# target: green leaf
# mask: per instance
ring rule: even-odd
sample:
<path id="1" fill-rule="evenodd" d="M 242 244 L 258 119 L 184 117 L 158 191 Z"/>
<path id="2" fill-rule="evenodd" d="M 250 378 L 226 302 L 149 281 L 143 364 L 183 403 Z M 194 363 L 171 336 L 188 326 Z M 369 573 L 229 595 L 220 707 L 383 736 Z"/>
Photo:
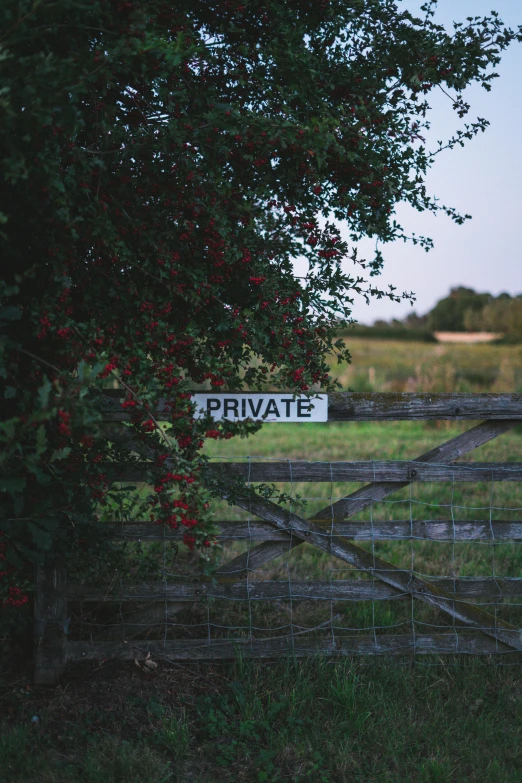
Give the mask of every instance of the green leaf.
<path id="1" fill-rule="evenodd" d="M 29 522 L 28 527 L 31 533 L 32 538 L 35 545 L 38 549 L 46 551 L 50 550 L 53 542 L 53 539 L 49 532 L 45 530 L 33 523 Z"/>
<path id="2" fill-rule="evenodd" d="M 16 426 L 19 422 L 19 418 L 14 418 L 0 423 L 0 432 L 5 433 L 6 438 L 10 440 L 14 437 Z"/>
<path id="3" fill-rule="evenodd" d="M 71 447 L 63 447 L 65 448 L 55 449 L 49 461 L 52 462 L 64 459 L 70 455 L 71 451 Z"/>
<path id="4" fill-rule="evenodd" d="M 37 464 L 32 464 L 28 459 L 28 468 L 35 477 L 37 481 L 40 486 L 45 486 L 49 484 L 51 480 L 50 475 L 42 470 Z"/>
<path id="5" fill-rule="evenodd" d="M 11 494 L 22 492 L 26 486 L 26 479 L 22 477 L 6 477 L 4 478 L 0 478 L 0 492 L 5 492 Z"/>
<path id="6" fill-rule="evenodd" d="M 16 552 L 12 547 L 8 547 L 6 551 L 6 555 L 7 561 L 10 565 L 18 569 L 22 569 L 26 565 L 23 560 Z M 22 549 L 22 547 L 19 548 Z"/>
<path id="7" fill-rule="evenodd" d="M 15 397 L 16 397 L 16 388 L 11 386 L 7 386 L 5 389 L 4 394 L 4 398 L 7 399 L 11 399 Z"/>
<path id="8" fill-rule="evenodd" d="M 84 383 L 89 378 L 90 374 L 90 368 L 83 359 L 79 362 L 77 373 L 78 371 L 78 377 L 81 383 Z"/>
<path id="9" fill-rule="evenodd" d="M 19 320 L 22 316 L 22 310 L 16 306 L 11 305 L 9 306 L 5 306 L 0 308 L 0 321 L 10 321 Z"/>
<path id="10" fill-rule="evenodd" d="M 45 427 L 42 423 L 38 429 L 37 433 L 36 446 L 36 453 L 38 457 L 44 452 L 47 447 L 47 437 Z"/>
<path id="11" fill-rule="evenodd" d="M 38 391 L 38 397 L 41 408 L 45 409 L 48 407 L 49 401 L 50 392 L 52 387 L 50 381 L 46 377 L 43 384 L 40 387 Z"/>

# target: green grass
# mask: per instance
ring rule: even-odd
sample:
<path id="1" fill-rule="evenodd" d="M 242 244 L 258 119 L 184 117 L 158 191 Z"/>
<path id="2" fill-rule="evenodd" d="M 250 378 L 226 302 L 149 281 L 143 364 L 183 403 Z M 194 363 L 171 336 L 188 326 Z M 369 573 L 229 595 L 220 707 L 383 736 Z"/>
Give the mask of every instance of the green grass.
<path id="1" fill-rule="evenodd" d="M 45 733 L 23 725 L 11 729 L 4 726 L 0 741 L 0 774 L 6 783 L 75 783 L 79 780 L 85 783 L 156 783 L 165 783 L 174 779 L 170 761 L 148 744 L 138 745 L 110 736 L 85 739 L 84 753 L 80 755 L 80 748 L 76 745 L 61 749 L 54 747 Z"/>
<path id="2" fill-rule="evenodd" d="M 229 666 L 186 668 L 160 661 L 155 673 L 146 677 L 133 665 L 77 666 L 54 692 L 16 690 L 3 696 L 2 705 L 13 717 L 0 727 L 0 778 L 3 783 L 210 783 L 216 782 L 287 783 L 465 783 L 515 783 L 522 780 L 522 678 L 519 667 L 491 667 L 475 661 L 416 667 L 319 659 L 295 663 L 291 661 L 262 665 L 240 660 Z M 38 709 L 39 723 L 32 726 L 29 717 Z"/>

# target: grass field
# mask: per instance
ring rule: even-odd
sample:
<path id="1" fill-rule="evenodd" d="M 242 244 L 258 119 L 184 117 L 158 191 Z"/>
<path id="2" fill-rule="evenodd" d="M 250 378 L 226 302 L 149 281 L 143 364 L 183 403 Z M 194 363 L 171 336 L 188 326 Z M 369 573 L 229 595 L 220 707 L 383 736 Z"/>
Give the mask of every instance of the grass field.
<path id="1" fill-rule="evenodd" d="M 332 366 L 332 373 L 337 377 L 343 388 L 355 391 L 372 391 L 481 392 L 522 392 L 522 346 L 470 345 L 459 345 L 406 342 L 354 338 L 347 341 L 352 355 L 352 363 Z"/>
<path id="2" fill-rule="evenodd" d="M 0 782 L 5 783 L 211 783 L 218 782 L 401 783 L 522 782 L 522 670 L 508 655 L 497 664 L 474 658 L 424 658 L 387 662 L 350 659 L 320 659 L 259 664 L 249 661 L 209 666 L 183 666 L 158 657 L 158 668 L 148 674 L 134 664 L 104 662 L 71 666 L 58 689 L 32 688 L 25 658 L 3 644 L 4 671 L 0 676 Z M 457 346 L 353 340 L 354 365 L 338 367 L 342 387 L 357 390 L 521 391 L 522 381 L 521 347 Z M 209 443 L 208 454 L 213 458 L 303 459 L 313 461 L 411 459 L 468 428 L 471 424 L 391 422 L 387 423 L 270 425 L 248 440 Z M 368 633 L 376 624 L 384 634 L 449 624 L 440 612 L 406 601 L 339 602 L 316 609 L 311 601 L 265 608 L 258 602 L 247 614 L 238 602 L 189 607 L 179 618 L 188 627 L 197 625 L 217 636 L 229 634 L 228 626 L 235 625 L 237 635 L 247 634 L 253 625 L 277 634 L 316 625 L 334 614 L 337 632 Z M 371 519 L 520 519 L 522 499 L 516 483 L 415 484 L 371 508 Z M 522 542 L 497 544 L 420 541 L 410 542 L 374 542 L 375 552 L 396 564 L 427 575 L 472 576 L 521 576 Z M 305 545 L 262 569 L 255 579 L 353 579 L 343 564 Z M 466 461 L 521 461 L 522 432 L 517 428 L 464 457 Z M 289 484 L 279 488 L 305 499 L 304 516 L 359 485 Z M 169 564 L 172 581 L 195 567 L 192 559 L 180 556 Z M 224 504 L 215 504 L 215 519 L 243 519 L 245 514 Z M 495 606 L 498 615 L 521 625 L 517 606 Z M 241 543 L 226 546 L 222 559 L 242 550 Z M 370 519 L 368 509 L 353 519 Z"/>

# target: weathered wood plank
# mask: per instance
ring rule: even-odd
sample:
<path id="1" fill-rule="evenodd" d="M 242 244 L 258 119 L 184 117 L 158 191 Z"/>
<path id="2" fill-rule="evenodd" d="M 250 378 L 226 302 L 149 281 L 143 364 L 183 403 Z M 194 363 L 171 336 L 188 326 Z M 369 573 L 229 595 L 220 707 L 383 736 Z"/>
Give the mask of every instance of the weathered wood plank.
<path id="1" fill-rule="evenodd" d="M 522 394 L 501 394 L 485 393 L 479 394 L 455 393 L 362 393 L 341 392 L 329 394 L 328 421 L 439 420 L 470 420 L 493 419 L 497 420 L 522 419 Z M 120 391 L 112 394 L 107 393 L 104 405 L 104 421 L 130 421 L 130 414 L 122 409 L 118 398 Z M 168 404 L 166 400 L 161 400 L 154 414 L 158 420 L 169 420 Z"/>
<path id="2" fill-rule="evenodd" d="M 87 584 L 68 583 L 63 590 L 68 600 L 81 600 L 86 602 L 107 603 L 175 602 L 174 611 L 180 610 L 176 602 L 193 602 L 205 598 L 239 601 L 250 600 L 319 600 L 358 601 L 381 600 L 403 600 L 416 593 L 400 593 L 389 585 L 377 580 L 353 579 L 349 580 L 317 581 L 243 581 L 221 584 L 201 581 L 164 583 L 158 582 L 145 582 L 107 591 L 100 590 L 100 586 Z M 485 600 L 494 603 L 499 603 L 506 599 L 522 599 L 522 578 L 477 578 L 456 579 L 446 578 L 434 578 L 427 580 L 448 593 L 453 598 Z M 144 612 L 140 627 L 165 621 L 165 608 L 163 604 L 160 614 L 151 618 Z"/>
<path id="3" fill-rule="evenodd" d="M 155 660 L 200 661 L 210 661 L 220 659 L 235 659 L 238 654 L 251 658 L 308 657 L 315 654 L 339 656 L 374 655 L 399 656 L 454 654 L 487 655 L 509 654 L 509 660 L 519 660 L 520 655 L 501 643 L 480 634 L 450 633 L 406 635 L 335 636 L 334 640 L 331 633 L 322 638 L 284 636 L 268 639 L 214 639 L 209 642 L 205 639 L 171 640 L 163 641 L 149 640 L 130 643 L 84 642 L 70 642 L 67 658 L 71 661 L 103 660 L 108 659 L 134 660 L 150 653 Z"/>
<path id="4" fill-rule="evenodd" d="M 294 536 L 290 533 L 286 533 L 286 540 L 281 542 L 277 541 L 265 541 L 223 564 L 216 570 L 216 578 L 219 580 L 226 579 L 233 581 L 240 579 L 245 579 L 253 572 L 259 569 L 265 564 L 289 552 L 295 547 L 303 543 L 302 539 Z"/>
<path id="5" fill-rule="evenodd" d="M 55 684 L 65 667 L 67 642 L 66 635 L 67 613 L 67 600 L 65 594 L 67 576 L 65 568 L 53 564 L 49 564 L 44 567 L 37 567 L 34 610 L 35 626 L 35 650 L 34 683 L 39 684 Z"/>
<path id="6" fill-rule="evenodd" d="M 414 539 L 436 541 L 488 541 L 505 542 L 522 540 L 522 522 L 495 520 L 491 522 L 475 520 L 408 520 L 362 521 L 335 521 L 333 526 L 324 531 L 324 535 L 342 536 L 349 539 L 362 541 L 375 540 L 410 540 Z M 251 541 L 289 541 L 289 533 L 275 529 L 270 523 L 257 520 L 249 521 L 218 521 L 214 523 L 217 530 L 216 539 L 221 543 L 234 540 Z M 184 529 L 172 529 L 146 522 L 128 523 L 110 526 L 110 532 L 114 540 L 135 541 L 179 541 L 183 539 Z"/>
<path id="7" fill-rule="evenodd" d="M 110 642 L 120 642 L 131 640 L 142 634 L 146 628 L 161 625 L 166 622 L 172 623 L 175 619 L 176 614 L 186 607 L 186 602 L 170 600 L 163 598 L 160 603 L 156 594 L 156 602 L 147 602 L 145 608 L 140 608 L 127 614 L 121 614 L 122 621 L 114 624 L 106 624 L 103 628 L 98 630 L 99 641 Z M 136 599 L 139 604 L 142 599 Z M 84 623 L 84 627 L 88 624 Z"/>
<path id="8" fill-rule="evenodd" d="M 229 478 L 240 477 L 253 483 L 260 482 L 369 482 L 436 482 L 447 481 L 466 482 L 489 481 L 522 481 L 522 463 L 492 463 L 478 462 L 433 464 L 416 461 L 384 460 L 349 462 L 266 461 L 261 462 L 211 462 L 212 470 Z M 139 475 L 139 466 L 136 472 L 136 481 Z"/>
<path id="9" fill-rule="evenodd" d="M 439 482 L 522 481 L 522 463 L 508 462 L 499 463 L 481 462 L 422 463 L 418 460 L 384 460 L 349 462 L 329 462 L 277 461 L 259 462 L 211 462 L 212 471 L 227 478 L 241 478 L 252 482 L 317 483 L 356 482 Z M 112 463 L 106 463 L 107 470 L 113 474 L 113 480 L 128 482 L 145 482 L 149 465 L 145 463 L 122 467 Z M 167 460 L 165 464 L 166 470 L 172 466 Z"/>
<path id="10" fill-rule="evenodd" d="M 488 635 L 511 646 L 515 649 L 522 651 L 522 632 L 508 624 L 501 621 L 476 606 L 454 599 L 442 590 L 417 576 L 400 570 L 392 564 L 352 543 L 346 539 L 324 536 L 324 530 L 314 523 L 278 506 L 267 499 L 256 497 L 252 494 L 243 498 L 235 497 L 236 504 L 248 511 L 252 511 L 265 520 L 301 539 L 390 585 L 400 592 L 408 592 L 427 604 L 438 608 L 456 620 L 470 627 L 479 628 Z"/>
<path id="11" fill-rule="evenodd" d="M 502 394 L 434 393 L 360 393 L 340 392 L 329 395 L 329 421 L 408 420 L 439 420 L 522 419 L 522 394 Z"/>

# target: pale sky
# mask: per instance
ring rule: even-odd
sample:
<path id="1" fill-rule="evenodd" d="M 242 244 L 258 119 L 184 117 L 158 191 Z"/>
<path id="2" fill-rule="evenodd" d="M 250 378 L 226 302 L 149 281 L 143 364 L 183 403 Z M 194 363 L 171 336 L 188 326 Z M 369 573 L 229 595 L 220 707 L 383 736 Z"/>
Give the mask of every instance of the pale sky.
<path id="1" fill-rule="evenodd" d="M 417 246 L 400 242 L 381 246 L 387 262 L 383 274 L 373 280 L 384 289 L 390 282 L 400 290 L 415 291 L 417 298 L 413 308 L 407 303 L 395 304 L 388 301 L 374 301 L 367 307 L 362 299 L 355 304 L 354 315 L 360 322 L 371 323 L 377 318 L 401 318 L 413 309 L 423 315 L 454 286 L 463 285 L 495 294 L 505 291 L 513 294 L 522 292 L 521 236 L 522 210 L 522 45 L 515 42 L 506 51 L 496 71 L 499 75 L 489 93 L 480 86 L 474 86 L 464 94 L 471 108 L 466 118 L 460 121 L 444 94 L 433 92 L 430 135 L 433 140 L 449 138 L 460 123 L 484 117 L 490 121 L 488 129 L 462 147 L 447 151 L 437 156 L 427 180 L 429 192 L 439 197 L 441 202 L 473 217 L 460 227 L 443 214 L 436 217 L 401 206 L 396 214 L 406 231 L 429 236 L 434 240 L 435 246 L 428 254 Z M 516 29 L 522 22 L 522 0 L 439 0 L 435 20 L 451 29 L 451 21 L 464 21 L 467 16 L 486 15 L 494 8 L 508 26 Z M 372 255 L 373 242 L 361 245 L 360 257 Z M 404 6 L 416 12 L 422 2 L 404 0 Z"/>

